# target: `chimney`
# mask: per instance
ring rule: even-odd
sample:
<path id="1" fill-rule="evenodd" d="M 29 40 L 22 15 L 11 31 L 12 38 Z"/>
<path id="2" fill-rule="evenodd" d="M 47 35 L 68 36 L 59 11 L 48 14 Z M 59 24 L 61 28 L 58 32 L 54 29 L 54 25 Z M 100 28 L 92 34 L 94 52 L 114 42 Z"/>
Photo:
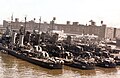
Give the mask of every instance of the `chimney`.
<path id="1" fill-rule="evenodd" d="M 78 22 L 73 22 L 73 25 L 78 25 L 80 23 Z"/>
<path id="2" fill-rule="evenodd" d="M 96 26 L 96 22 L 95 22 L 92 20 L 88 21 L 92 24 L 89 26 Z"/>
<path id="3" fill-rule="evenodd" d="M 19 18 L 15 18 L 15 22 L 19 22 Z"/>
<path id="4" fill-rule="evenodd" d="M 65 22 L 68 24 L 66 25 L 70 25 L 70 21 Z"/>

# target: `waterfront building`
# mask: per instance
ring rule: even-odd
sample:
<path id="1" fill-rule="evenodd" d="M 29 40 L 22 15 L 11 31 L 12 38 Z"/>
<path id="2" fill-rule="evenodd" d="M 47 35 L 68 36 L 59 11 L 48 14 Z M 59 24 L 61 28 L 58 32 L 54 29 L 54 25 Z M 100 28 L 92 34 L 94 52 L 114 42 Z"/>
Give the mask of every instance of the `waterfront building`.
<path id="1" fill-rule="evenodd" d="M 28 30 L 32 32 L 34 30 L 36 30 L 40 29 L 40 31 L 44 32 L 52 30 L 55 30 L 64 31 L 64 33 L 76 34 L 81 35 L 85 35 L 90 34 L 88 35 L 93 35 L 93 34 L 99 37 L 99 39 L 108 39 L 112 40 L 119 36 L 120 36 L 119 33 L 120 35 L 120 29 L 109 27 L 108 28 L 106 24 L 103 24 L 103 21 L 101 21 L 101 26 L 97 26 L 95 22 L 92 20 L 88 21 L 92 24 L 89 25 L 79 24 L 79 22 L 73 22 L 71 25 L 70 21 L 67 21 L 66 24 L 59 24 L 55 23 L 52 21 L 50 21 L 50 23 L 45 22 L 40 24 L 40 25 L 33 20 L 30 21 L 27 21 L 26 24 L 26 30 Z M 16 20 L 11 22 L 4 20 L 3 21 L 3 27 L 11 26 L 12 29 L 16 29 L 16 30 L 20 28 L 21 25 L 23 25 L 24 27 L 25 23 L 23 22 L 19 22 L 19 19 L 17 18 L 14 19 Z"/>

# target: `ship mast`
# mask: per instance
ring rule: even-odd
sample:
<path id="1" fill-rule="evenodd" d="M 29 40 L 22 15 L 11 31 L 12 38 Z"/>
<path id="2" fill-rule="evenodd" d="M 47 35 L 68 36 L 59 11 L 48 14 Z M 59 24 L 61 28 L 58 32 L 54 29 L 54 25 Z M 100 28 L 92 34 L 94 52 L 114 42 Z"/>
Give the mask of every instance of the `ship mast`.
<path id="1" fill-rule="evenodd" d="M 34 19 L 33 22 L 34 20 L 33 26 L 34 24 L 33 28 L 34 26 L 33 31 L 35 31 L 36 30 L 35 19 L 36 21 L 35 17 Z"/>
<path id="2" fill-rule="evenodd" d="M 25 36 L 26 26 L 26 20 L 27 18 L 25 16 L 25 23 L 24 30 L 24 34 Z"/>
<path id="3" fill-rule="evenodd" d="M 39 23 L 39 33 L 40 31 L 41 22 L 41 18 L 40 16 Z"/>
<path id="4" fill-rule="evenodd" d="M 10 27 L 11 25 L 11 29 L 12 31 L 12 27 L 13 19 L 13 15 L 12 13 L 11 19 L 11 23 Z"/>

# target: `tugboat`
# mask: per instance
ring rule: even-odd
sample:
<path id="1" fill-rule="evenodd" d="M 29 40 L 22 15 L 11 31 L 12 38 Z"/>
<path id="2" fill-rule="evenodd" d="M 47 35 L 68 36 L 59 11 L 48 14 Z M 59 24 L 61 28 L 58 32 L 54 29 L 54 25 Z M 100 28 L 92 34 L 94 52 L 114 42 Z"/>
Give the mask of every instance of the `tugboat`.
<path id="1" fill-rule="evenodd" d="M 10 49 L 7 49 L 7 48 L 0 46 L 0 49 L 2 49 L 8 52 L 8 54 L 15 56 L 15 57 L 19 58 L 29 62 L 41 66 L 41 67 L 49 68 L 49 69 L 62 69 L 63 68 L 63 63 L 60 60 L 56 61 L 54 58 L 50 58 L 49 56 L 42 56 L 46 54 L 46 55 L 49 55 L 47 54 L 48 53 L 43 51 L 43 52 L 36 54 L 36 57 L 28 56 L 26 54 L 28 53 L 29 54 L 28 52 L 31 52 L 29 50 L 27 50 L 20 53 L 21 52 L 15 51 Z M 41 56 L 37 56 L 37 55 L 41 55 Z M 27 53 L 25 54 L 25 53 Z"/>
<path id="2" fill-rule="evenodd" d="M 65 65 L 66 65 L 73 62 L 73 54 L 71 52 L 65 51 L 63 47 L 61 47 L 63 46 L 58 44 L 54 45 L 55 44 L 51 45 L 53 44 L 49 44 L 45 46 L 44 49 L 49 53 L 51 57 L 55 57 L 57 59 L 62 59 L 63 60 Z M 42 47 L 43 47 L 43 46 L 42 45 Z"/>
<path id="3" fill-rule="evenodd" d="M 25 42 L 24 39 L 24 34 L 22 29 L 20 29 L 21 31 L 20 30 L 20 34 L 18 38 L 19 39 L 15 39 L 17 38 L 16 36 L 16 32 L 14 33 L 13 34 L 12 38 L 11 43 L 10 43 L 7 45 L 5 45 L 9 47 L 7 48 L 1 45 L 0 48 L 0 50 L 4 50 L 8 52 L 8 54 L 12 55 L 16 57 L 24 60 L 37 65 L 50 69 L 62 69 L 63 67 L 63 62 L 61 60 L 57 60 L 54 58 L 49 57 L 49 54 L 46 52 L 38 49 L 38 48 L 37 46 L 35 50 L 33 47 L 34 46 L 31 46 L 28 42 L 24 43 Z M 18 40 L 18 43 L 15 41 Z M 5 42 L 4 40 L 1 41 Z"/>
<path id="4" fill-rule="evenodd" d="M 58 40 L 58 35 L 59 34 L 55 33 L 51 35 L 48 33 L 45 33 L 41 35 L 44 35 L 41 40 L 42 42 L 40 43 L 43 43 L 39 45 L 44 49 L 42 50 L 47 51 L 51 58 L 52 57 L 56 57 L 54 58 L 59 59 L 63 60 L 65 65 L 73 62 L 73 54 L 70 52 L 65 50 L 63 44 L 63 42 L 59 41 Z"/>
<path id="5" fill-rule="evenodd" d="M 100 55 L 95 57 L 96 62 L 96 66 L 98 66 L 108 68 L 115 68 L 116 66 L 116 64 L 114 58 L 111 57 L 109 53 L 110 52 L 104 51 L 103 51 L 98 54 Z"/>
<path id="6" fill-rule="evenodd" d="M 95 69 L 95 60 L 92 56 L 91 58 L 91 53 L 89 52 L 85 52 L 81 53 L 78 57 L 74 58 L 73 62 L 70 64 L 69 65 L 69 66 L 81 69 L 90 70 Z"/>

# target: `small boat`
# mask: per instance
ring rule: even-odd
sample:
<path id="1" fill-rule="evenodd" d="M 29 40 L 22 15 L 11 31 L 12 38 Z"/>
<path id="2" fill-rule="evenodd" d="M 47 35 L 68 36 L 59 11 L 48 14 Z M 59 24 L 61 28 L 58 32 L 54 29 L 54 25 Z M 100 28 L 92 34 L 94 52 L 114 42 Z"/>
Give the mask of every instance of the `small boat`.
<path id="1" fill-rule="evenodd" d="M 110 57 L 110 54 L 108 52 L 104 51 L 99 54 L 101 56 L 96 56 L 95 58 L 96 62 L 96 66 L 108 68 L 115 68 L 116 66 L 116 64 L 114 58 Z"/>

